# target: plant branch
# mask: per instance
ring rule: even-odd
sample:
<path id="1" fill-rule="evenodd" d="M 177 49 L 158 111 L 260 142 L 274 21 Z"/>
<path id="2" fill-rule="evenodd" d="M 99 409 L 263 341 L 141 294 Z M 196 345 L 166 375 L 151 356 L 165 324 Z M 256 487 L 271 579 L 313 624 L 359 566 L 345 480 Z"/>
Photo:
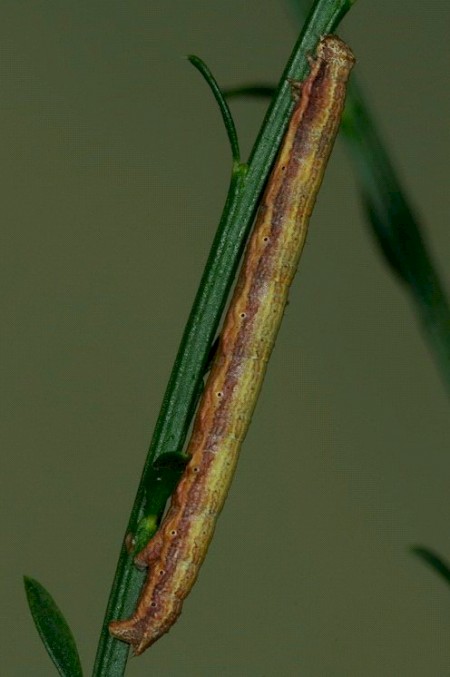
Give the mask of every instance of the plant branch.
<path id="1" fill-rule="evenodd" d="M 195 409 L 209 353 L 255 212 L 258 200 L 283 134 L 292 105 L 289 79 L 303 79 L 308 69 L 307 54 L 312 53 L 321 36 L 334 30 L 340 21 L 353 4 L 353 0 L 316 0 L 283 74 L 275 97 L 270 107 L 251 154 L 247 172 L 244 166 L 234 164 L 231 184 L 221 220 L 180 346 L 169 381 L 127 528 L 126 533 L 135 533 L 138 523 L 145 513 L 154 461 L 165 452 L 177 452 L 181 454 L 190 421 Z M 94 677 L 119 677 L 124 674 L 129 647 L 109 636 L 108 623 L 115 618 L 122 618 L 132 613 L 143 581 L 143 575 L 134 567 L 132 557 L 123 545 L 107 608 L 93 672 Z M 172 489 L 168 488 L 167 496 L 161 495 L 161 514 Z"/>

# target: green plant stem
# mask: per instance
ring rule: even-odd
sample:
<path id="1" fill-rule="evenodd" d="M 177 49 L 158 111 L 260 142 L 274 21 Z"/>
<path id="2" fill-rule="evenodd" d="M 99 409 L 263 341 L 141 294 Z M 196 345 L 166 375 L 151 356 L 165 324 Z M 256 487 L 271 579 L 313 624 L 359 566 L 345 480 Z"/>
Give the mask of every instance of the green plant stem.
<path id="1" fill-rule="evenodd" d="M 168 384 L 127 527 L 126 534 L 134 533 L 148 503 L 149 484 L 152 478 L 154 461 L 165 453 L 181 451 L 196 404 L 208 355 L 208 350 L 214 338 L 228 291 L 226 272 L 230 256 L 228 237 L 232 237 L 237 194 L 241 191 L 246 169 L 240 166 L 234 169 L 223 214 L 188 321 Z M 93 676 L 118 677 L 124 674 L 129 646 L 111 637 L 107 628 L 111 619 L 124 617 L 132 613 L 145 575 L 133 565 L 133 560 L 124 544 L 121 550 L 106 612 L 93 672 Z M 159 513 L 161 513 L 173 487 L 168 485 L 166 494 L 160 489 L 160 500 Z"/>
<path id="2" fill-rule="evenodd" d="M 316 0 L 284 71 L 275 97 L 269 109 L 251 154 L 247 172 L 244 166 L 234 164 L 230 188 L 222 217 L 180 346 L 166 391 L 127 528 L 126 533 L 133 533 L 143 515 L 147 501 L 148 481 L 152 472 L 152 464 L 157 457 L 168 452 L 181 452 L 202 385 L 202 381 L 210 350 L 253 218 L 258 200 L 286 126 L 292 103 L 288 78 L 302 80 L 308 69 L 307 54 L 312 53 L 321 36 L 334 30 L 340 21 L 353 4 L 355 0 Z M 119 677 L 124 674 L 128 651 L 128 646 L 110 637 L 107 627 L 111 619 L 129 616 L 135 605 L 143 580 L 143 574 L 133 566 L 132 558 L 123 545 L 120 555 L 104 621 L 93 672 L 94 677 Z M 164 508 L 165 499 L 162 494 L 160 513 Z"/>

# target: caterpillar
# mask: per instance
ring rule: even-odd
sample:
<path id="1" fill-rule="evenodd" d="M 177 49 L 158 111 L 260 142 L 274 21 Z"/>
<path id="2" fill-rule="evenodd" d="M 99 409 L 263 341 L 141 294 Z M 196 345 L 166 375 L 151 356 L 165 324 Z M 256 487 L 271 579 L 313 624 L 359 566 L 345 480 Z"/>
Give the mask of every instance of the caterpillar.
<path id="1" fill-rule="evenodd" d="M 135 558 L 136 565 L 149 568 L 134 614 L 128 619 L 111 621 L 108 629 L 113 636 L 132 645 L 135 653 L 140 654 L 170 628 L 179 616 L 183 602 L 194 584 L 205 556 L 232 479 L 241 445 L 248 428 L 287 301 L 288 293 L 305 240 L 309 220 L 338 129 L 345 99 L 347 81 L 355 60 L 350 48 L 336 36 L 328 35 L 320 41 L 307 78 L 302 83 L 292 82 L 296 102 L 278 155 L 270 175 L 246 250 L 235 290 L 225 318 L 217 350 L 194 421 L 193 431 L 187 449 L 189 461 L 172 499 L 169 509 L 157 533 Z"/>

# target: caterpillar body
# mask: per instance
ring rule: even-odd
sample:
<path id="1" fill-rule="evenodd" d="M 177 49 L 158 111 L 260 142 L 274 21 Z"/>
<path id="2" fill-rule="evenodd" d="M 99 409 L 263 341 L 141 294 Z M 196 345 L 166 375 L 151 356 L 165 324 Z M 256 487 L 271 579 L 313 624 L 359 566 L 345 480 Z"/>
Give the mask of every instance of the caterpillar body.
<path id="1" fill-rule="evenodd" d="M 217 350 L 196 415 L 192 434 L 187 450 L 190 459 L 175 492 L 169 509 L 157 533 L 136 557 L 135 563 L 148 568 L 147 577 L 134 613 L 129 619 L 112 621 L 108 629 L 113 636 L 131 644 L 136 654 L 140 654 L 170 628 L 179 616 L 184 599 L 192 588 L 204 559 L 233 476 L 241 444 L 247 431 L 286 304 L 289 290 L 305 240 L 309 220 L 339 125 L 345 99 L 346 85 L 355 58 L 347 45 L 335 36 L 325 36 L 319 43 L 308 77 L 301 83 L 293 83 L 297 98 L 286 133 L 266 187 L 246 251 L 236 287 L 225 318 Z"/>

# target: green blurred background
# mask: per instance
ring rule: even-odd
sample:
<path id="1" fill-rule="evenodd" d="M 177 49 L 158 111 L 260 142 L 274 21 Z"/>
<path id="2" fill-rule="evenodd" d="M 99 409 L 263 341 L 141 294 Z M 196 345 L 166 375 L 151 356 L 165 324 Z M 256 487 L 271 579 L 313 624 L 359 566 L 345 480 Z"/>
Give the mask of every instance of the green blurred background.
<path id="1" fill-rule="evenodd" d="M 2 282 L 1 410 L 2 482 L 2 675 L 17 677 L 55 674 L 30 619 L 22 586 L 22 573 L 38 578 L 50 591 L 69 619 L 89 675 L 121 540 L 168 376 L 224 201 L 230 169 L 230 152 L 217 108 L 205 83 L 183 57 L 192 51 L 205 59 L 222 85 L 278 80 L 298 31 L 288 0 L 196 2 L 13 0 L 0 6 Z M 201 575 L 175 628 L 141 658 L 132 660 L 126 675 L 257 677 L 301 675 L 311 677 L 443 676 L 450 674 L 450 594 L 442 581 L 406 551 L 411 544 L 424 543 L 450 558 L 450 470 L 448 401 L 406 296 L 381 261 L 362 216 L 350 164 L 342 143 L 337 143 L 315 212 L 301 267 L 230 495 Z M 426 225 L 427 236 L 449 289 L 448 119 L 449 4 L 442 2 L 358 2 L 339 30 L 358 57 L 357 69 L 407 188 Z M 245 154 L 250 148 L 268 102 L 232 102 Z"/>

